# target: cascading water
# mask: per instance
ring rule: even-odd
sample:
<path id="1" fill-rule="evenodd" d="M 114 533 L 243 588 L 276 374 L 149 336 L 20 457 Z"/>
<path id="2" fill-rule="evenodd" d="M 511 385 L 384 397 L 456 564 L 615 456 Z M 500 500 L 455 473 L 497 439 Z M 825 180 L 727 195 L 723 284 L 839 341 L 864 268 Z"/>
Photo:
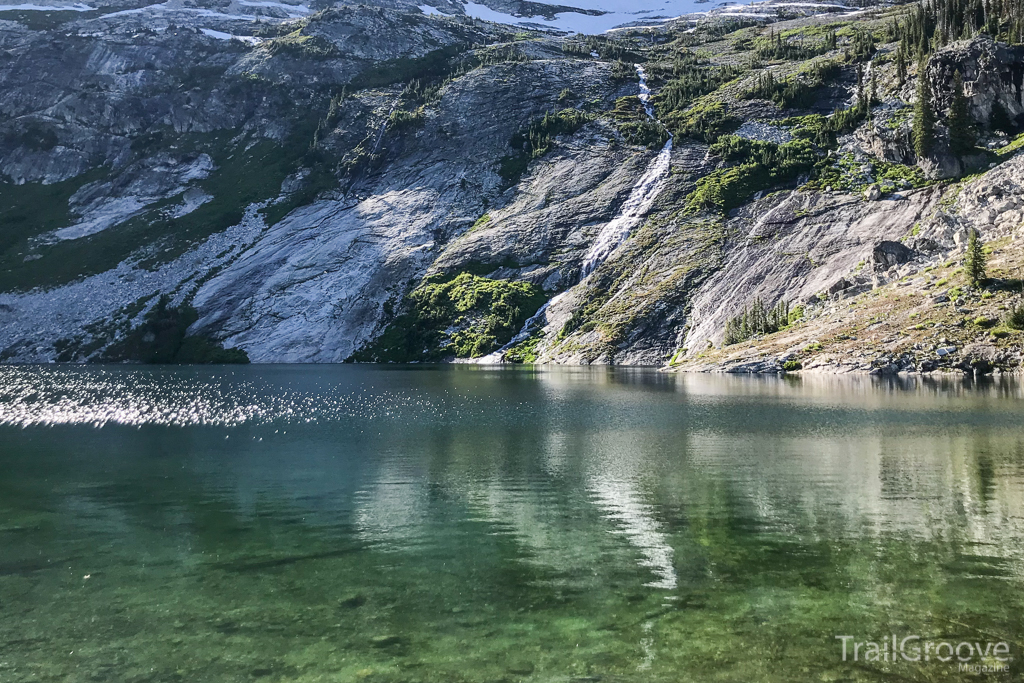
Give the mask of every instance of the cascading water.
<path id="1" fill-rule="evenodd" d="M 382 141 L 391 117 L 398 105 L 401 98 L 399 97 L 394 100 L 389 111 L 382 124 L 375 142 L 371 155 L 376 154 Z"/>
<path id="2" fill-rule="evenodd" d="M 673 147 L 673 138 L 671 133 L 667 142 L 635 186 L 617 216 L 604 226 L 584 259 L 580 277 L 580 281 L 586 278 L 609 257 L 614 250 L 624 242 L 650 209 L 653 203 L 664 187 L 670 168 L 671 154 Z M 481 364 L 499 363 L 507 350 L 527 339 L 544 316 L 549 307 L 566 293 L 563 292 L 546 303 L 524 325 L 520 332 L 508 343 L 498 350 L 476 361 Z M 638 95 L 648 117 L 658 123 L 652 103 L 652 92 L 648 86 L 646 74 L 642 65 L 636 64 L 635 68 L 640 82 Z"/>
<path id="3" fill-rule="evenodd" d="M 586 277 L 605 261 L 616 248 L 624 242 L 631 232 L 642 220 L 663 188 L 670 169 L 671 154 L 673 146 L 673 139 L 670 133 L 668 141 L 636 185 L 617 216 L 602 229 L 584 260 L 581 273 L 581 279 Z M 635 65 L 636 71 L 640 80 L 639 97 L 648 117 L 653 121 L 657 122 L 651 99 L 652 93 L 648 85 L 644 68 L 640 65 Z"/>

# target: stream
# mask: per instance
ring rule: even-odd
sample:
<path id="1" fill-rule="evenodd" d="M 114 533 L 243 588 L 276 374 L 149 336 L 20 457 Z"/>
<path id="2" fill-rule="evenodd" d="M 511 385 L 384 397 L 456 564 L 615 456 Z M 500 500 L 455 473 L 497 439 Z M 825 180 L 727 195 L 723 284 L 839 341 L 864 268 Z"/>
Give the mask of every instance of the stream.
<path id="1" fill-rule="evenodd" d="M 663 189 L 671 168 L 671 157 L 674 139 L 670 133 L 669 139 L 636 184 L 617 215 L 602 228 L 583 261 L 579 282 L 584 280 L 609 258 L 612 253 L 624 242 L 644 218 Z M 562 292 L 543 305 L 534 316 L 527 320 L 520 332 L 501 348 L 475 361 L 478 365 L 500 363 L 508 350 L 529 338 L 538 325 L 546 324 L 546 313 L 549 307 L 568 292 Z M 652 102 L 652 92 L 648 84 L 645 69 L 638 63 L 635 67 L 639 80 L 639 98 L 650 120 L 659 123 Z"/>

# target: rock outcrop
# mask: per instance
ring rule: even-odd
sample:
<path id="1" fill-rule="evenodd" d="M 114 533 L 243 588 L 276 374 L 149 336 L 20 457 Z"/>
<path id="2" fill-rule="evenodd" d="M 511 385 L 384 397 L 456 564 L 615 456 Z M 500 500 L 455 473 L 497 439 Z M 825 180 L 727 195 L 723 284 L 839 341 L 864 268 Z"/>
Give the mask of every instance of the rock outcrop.
<path id="1" fill-rule="evenodd" d="M 457 360 L 450 341 L 460 334 L 462 358 L 551 363 L 611 363 L 754 372 L 824 369 L 883 373 L 933 370 L 1004 371 L 1019 363 L 1020 332 L 1002 322 L 1014 308 L 1024 193 L 1021 128 L 1024 123 L 1024 49 L 982 38 L 952 44 L 934 53 L 926 66 L 939 120 L 934 154 L 917 160 L 911 138 L 915 74 L 897 79 L 894 42 L 863 55 L 846 32 L 816 43 L 828 23 L 874 21 L 869 15 L 805 17 L 803 11 L 767 8 L 744 29 L 708 17 L 587 39 L 476 21 L 450 0 L 422 7 L 405 0 L 314 9 L 298 2 L 172 1 L 141 7 L 114 0 L 87 10 L 0 18 L 0 361 L 25 362 L 114 360 L 155 309 L 194 323 L 188 333 L 245 353 L 254 362 L 337 362 L 389 358 L 381 349 L 402 347 L 403 359 Z M 960 159 L 949 155 L 945 119 L 954 72 L 961 72 L 983 149 Z M 977 230 L 992 252 L 989 289 L 971 286 L 957 269 L 971 230 Z M 417 295 L 460 277 L 462 301 L 427 301 Z M 772 329 L 740 325 L 745 311 L 773 309 Z M 870 114 L 859 106 L 858 74 L 876 89 Z M 502 282 L 525 291 L 514 306 L 502 297 Z M 763 58 L 772 79 L 747 68 Z M 786 31 L 789 47 L 763 42 Z M 493 0 L 491 9 L 510 11 L 519 5 Z"/>

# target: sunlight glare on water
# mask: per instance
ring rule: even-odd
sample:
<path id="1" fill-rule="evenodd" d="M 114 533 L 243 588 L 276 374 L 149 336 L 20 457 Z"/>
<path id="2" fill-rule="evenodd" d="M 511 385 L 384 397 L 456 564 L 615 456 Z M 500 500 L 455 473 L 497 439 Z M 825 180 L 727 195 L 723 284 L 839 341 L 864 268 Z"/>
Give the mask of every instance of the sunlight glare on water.
<path id="1" fill-rule="evenodd" d="M 384 682 L 655 681 L 930 680 L 957 675 L 948 663 L 842 662 L 836 634 L 1008 640 L 1017 658 L 992 681 L 1019 679 L 1024 587 L 1024 425 L 1020 383 L 835 377 L 763 378 L 676 375 L 620 368 L 370 367 L 25 367 L 0 367 L 0 682 L 83 681 L 380 681 Z"/>

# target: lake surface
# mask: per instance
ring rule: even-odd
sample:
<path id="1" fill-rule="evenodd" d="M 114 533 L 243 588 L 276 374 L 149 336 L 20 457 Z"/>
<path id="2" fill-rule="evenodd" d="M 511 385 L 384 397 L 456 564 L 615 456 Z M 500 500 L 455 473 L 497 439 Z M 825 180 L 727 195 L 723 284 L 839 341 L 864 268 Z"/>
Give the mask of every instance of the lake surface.
<path id="1" fill-rule="evenodd" d="M 431 367 L 52 368 L 0 367 L 0 682 L 299 681 L 433 682 L 926 681 L 963 678 L 954 661 L 843 661 L 839 634 L 876 642 L 912 636 L 938 641 L 1007 642 L 1013 659 L 983 680 L 1019 680 L 1024 621 L 1024 388 L 1012 381 L 984 384 L 821 377 L 794 379 L 673 375 L 628 369 Z"/>

